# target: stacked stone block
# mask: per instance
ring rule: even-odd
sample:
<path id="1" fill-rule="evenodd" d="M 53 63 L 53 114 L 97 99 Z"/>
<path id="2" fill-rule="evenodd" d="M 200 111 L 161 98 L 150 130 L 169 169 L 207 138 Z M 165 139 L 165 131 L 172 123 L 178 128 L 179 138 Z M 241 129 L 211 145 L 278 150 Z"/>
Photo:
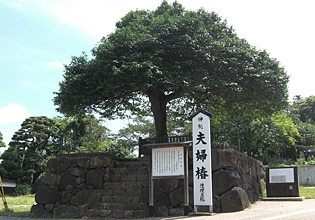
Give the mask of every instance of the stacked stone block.
<path id="1" fill-rule="evenodd" d="M 69 217 L 73 216 L 102 217 L 124 218 L 141 217 L 148 217 L 148 182 L 149 178 L 148 165 L 148 161 L 131 161 L 125 162 L 115 159 L 112 155 L 104 154 L 75 154 L 73 155 L 61 155 L 56 158 L 49 160 L 48 165 L 49 172 L 43 177 L 43 184 L 39 189 L 35 197 L 37 204 L 33 206 L 31 211 L 39 216 Z"/>
<path id="2" fill-rule="evenodd" d="M 262 193 L 265 187 L 265 168 L 261 162 L 238 151 L 232 149 L 223 145 L 215 145 L 212 149 L 212 161 L 214 205 L 214 212 L 231 212 L 243 210 L 248 207 L 250 202 L 253 203 L 257 201 L 262 197 Z"/>
<path id="3" fill-rule="evenodd" d="M 149 216 L 149 157 L 131 160 L 118 160 L 112 155 L 96 153 L 94 154 L 79 154 L 61 155 L 48 161 L 48 171 L 42 180 L 43 184 L 36 193 L 35 199 L 37 203 L 30 211 L 38 216 L 71 217 L 79 217 L 83 216 L 90 217 L 123 218 L 143 218 Z M 214 212 L 226 212 L 239 211 L 249 207 L 249 202 L 256 202 L 262 194 L 264 183 L 264 171 L 262 163 L 239 152 L 223 146 L 213 146 L 212 153 L 213 189 Z M 184 214 L 184 184 L 182 179 L 163 179 L 154 181 L 154 203 L 156 216 L 180 216 Z M 190 151 L 189 156 L 189 186 L 190 210 L 193 211 L 193 179 L 194 173 L 192 166 L 194 155 Z"/>

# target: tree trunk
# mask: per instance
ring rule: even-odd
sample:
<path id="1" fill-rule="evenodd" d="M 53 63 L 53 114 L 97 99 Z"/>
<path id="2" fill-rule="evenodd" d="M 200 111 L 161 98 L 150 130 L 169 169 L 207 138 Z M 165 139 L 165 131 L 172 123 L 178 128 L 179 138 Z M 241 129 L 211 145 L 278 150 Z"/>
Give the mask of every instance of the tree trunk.
<path id="1" fill-rule="evenodd" d="M 151 109 L 153 113 L 155 125 L 156 137 L 168 137 L 167 130 L 167 118 L 166 107 L 167 103 L 166 98 L 163 92 L 159 91 L 153 91 L 149 93 L 149 99 L 151 103 Z"/>

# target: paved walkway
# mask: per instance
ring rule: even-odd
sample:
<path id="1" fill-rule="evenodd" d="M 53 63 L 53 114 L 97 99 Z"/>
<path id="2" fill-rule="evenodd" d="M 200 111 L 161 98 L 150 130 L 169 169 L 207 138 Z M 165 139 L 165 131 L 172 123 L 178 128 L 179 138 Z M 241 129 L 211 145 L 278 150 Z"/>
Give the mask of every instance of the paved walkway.
<path id="1" fill-rule="evenodd" d="M 273 201 L 261 201 L 251 205 L 251 207 L 243 211 L 230 213 L 215 214 L 212 216 L 186 217 L 177 218 L 152 218 L 155 219 L 167 220 L 176 219 L 182 219 L 205 220 L 203 219 L 212 220 L 315 220 L 315 199 L 308 199 L 301 201 L 287 201 L 283 202 Z"/>
<path id="2" fill-rule="evenodd" d="M 287 219 L 285 220 L 291 219 L 309 219 L 315 220 L 315 201 L 313 198 L 312 200 L 296 201 L 282 202 L 276 201 L 264 201 L 258 202 L 254 204 L 248 209 L 240 212 L 232 213 L 228 213 L 218 214 L 211 217 L 211 220 L 248 220 L 258 220 Z M 301 218 L 302 214 L 305 217 L 305 213 L 307 218 L 303 218 Z M 202 217 L 197 219 L 203 219 Z"/>
<path id="3" fill-rule="evenodd" d="M 154 218 L 150 218 L 150 220 L 171 220 L 180 219 L 184 220 L 188 219 L 195 220 L 249 220 L 315 220 L 315 199 L 307 199 L 302 201 L 287 201 L 283 202 L 273 201 L 261 201 L 251 205 L 251 207 L 243 211 L 230 213 L 215 214 L 212 216 L 185 217 L 160 218 L 156 217 Z M 40 219 L 22 218 L 14 217 L 10 217 L 0 216 L 0 220 L 42 220 Z M 96 220 L 104 220 L 104 218 L 100 218 Z M 149 220 L 147 219 L 140 219 L 143 220 Z"/>

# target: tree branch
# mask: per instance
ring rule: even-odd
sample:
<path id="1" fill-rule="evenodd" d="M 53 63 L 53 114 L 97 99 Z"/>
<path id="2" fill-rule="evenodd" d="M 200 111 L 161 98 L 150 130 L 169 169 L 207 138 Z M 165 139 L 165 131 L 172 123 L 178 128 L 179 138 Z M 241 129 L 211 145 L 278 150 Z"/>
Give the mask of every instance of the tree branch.
<path id="1" fill-rule="evenodd" d="M 172 100 L 179 98 L 183 96 L 184 92 L 182 89 L 180 89 L 176 91 L 165 96 L 165 99 L 167 103 Z"/>

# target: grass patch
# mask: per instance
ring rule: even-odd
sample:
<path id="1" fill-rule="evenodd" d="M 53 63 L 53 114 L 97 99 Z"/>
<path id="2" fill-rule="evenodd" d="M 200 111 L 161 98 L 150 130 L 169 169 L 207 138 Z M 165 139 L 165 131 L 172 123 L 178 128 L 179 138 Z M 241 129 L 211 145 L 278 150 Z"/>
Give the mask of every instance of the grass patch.
<path id="1" fill-rule="evenodd" d="M 32 217 L 32 214 L 31 216 L 30 212 L 32 205 L 36 203 L 35 200 L 35 194 L 29 194 L 31 195 L 13 196 L 6 196 L 6 200 L 10 211 L 6 212 L 3 203 L 0 199 L 1 203 L 0 205 L 1 209 L 0 215 L 5 216 L 25 217 Z"/>
<path id="2" fill-rule="evenodd" d="M 299 188 L 300 197 L 305 197 L 305 199 L 315 199 L 315 189 L 315 185 L 300 185 Z M 267 197 L 266 192 L 266 188 L 263 192 L 263 198 L 266 198 Z M 313 186 L 314 188 L 312 188 Z"/>
<path id="3" fill-rule="evenodd" d="M 12 205 L 10 206 L 27 205 L 32 205 L 36 203 L 35 200 L 35 194 L 31 194 L 29 195 L 13 196 L 6 196 L 6 200 L 9 206 Z"/>
<path id="4" fill-rule="evenodd" d="M 301 197 L 305 197 L 307 199 L 315 199 L 315 190 L 315 186 L 304 186 L 300 185 L 299 192 L 300 190 L 300 195 Z M 314 187 L 314 188 L 310 188 L 313 187 Z"/>

